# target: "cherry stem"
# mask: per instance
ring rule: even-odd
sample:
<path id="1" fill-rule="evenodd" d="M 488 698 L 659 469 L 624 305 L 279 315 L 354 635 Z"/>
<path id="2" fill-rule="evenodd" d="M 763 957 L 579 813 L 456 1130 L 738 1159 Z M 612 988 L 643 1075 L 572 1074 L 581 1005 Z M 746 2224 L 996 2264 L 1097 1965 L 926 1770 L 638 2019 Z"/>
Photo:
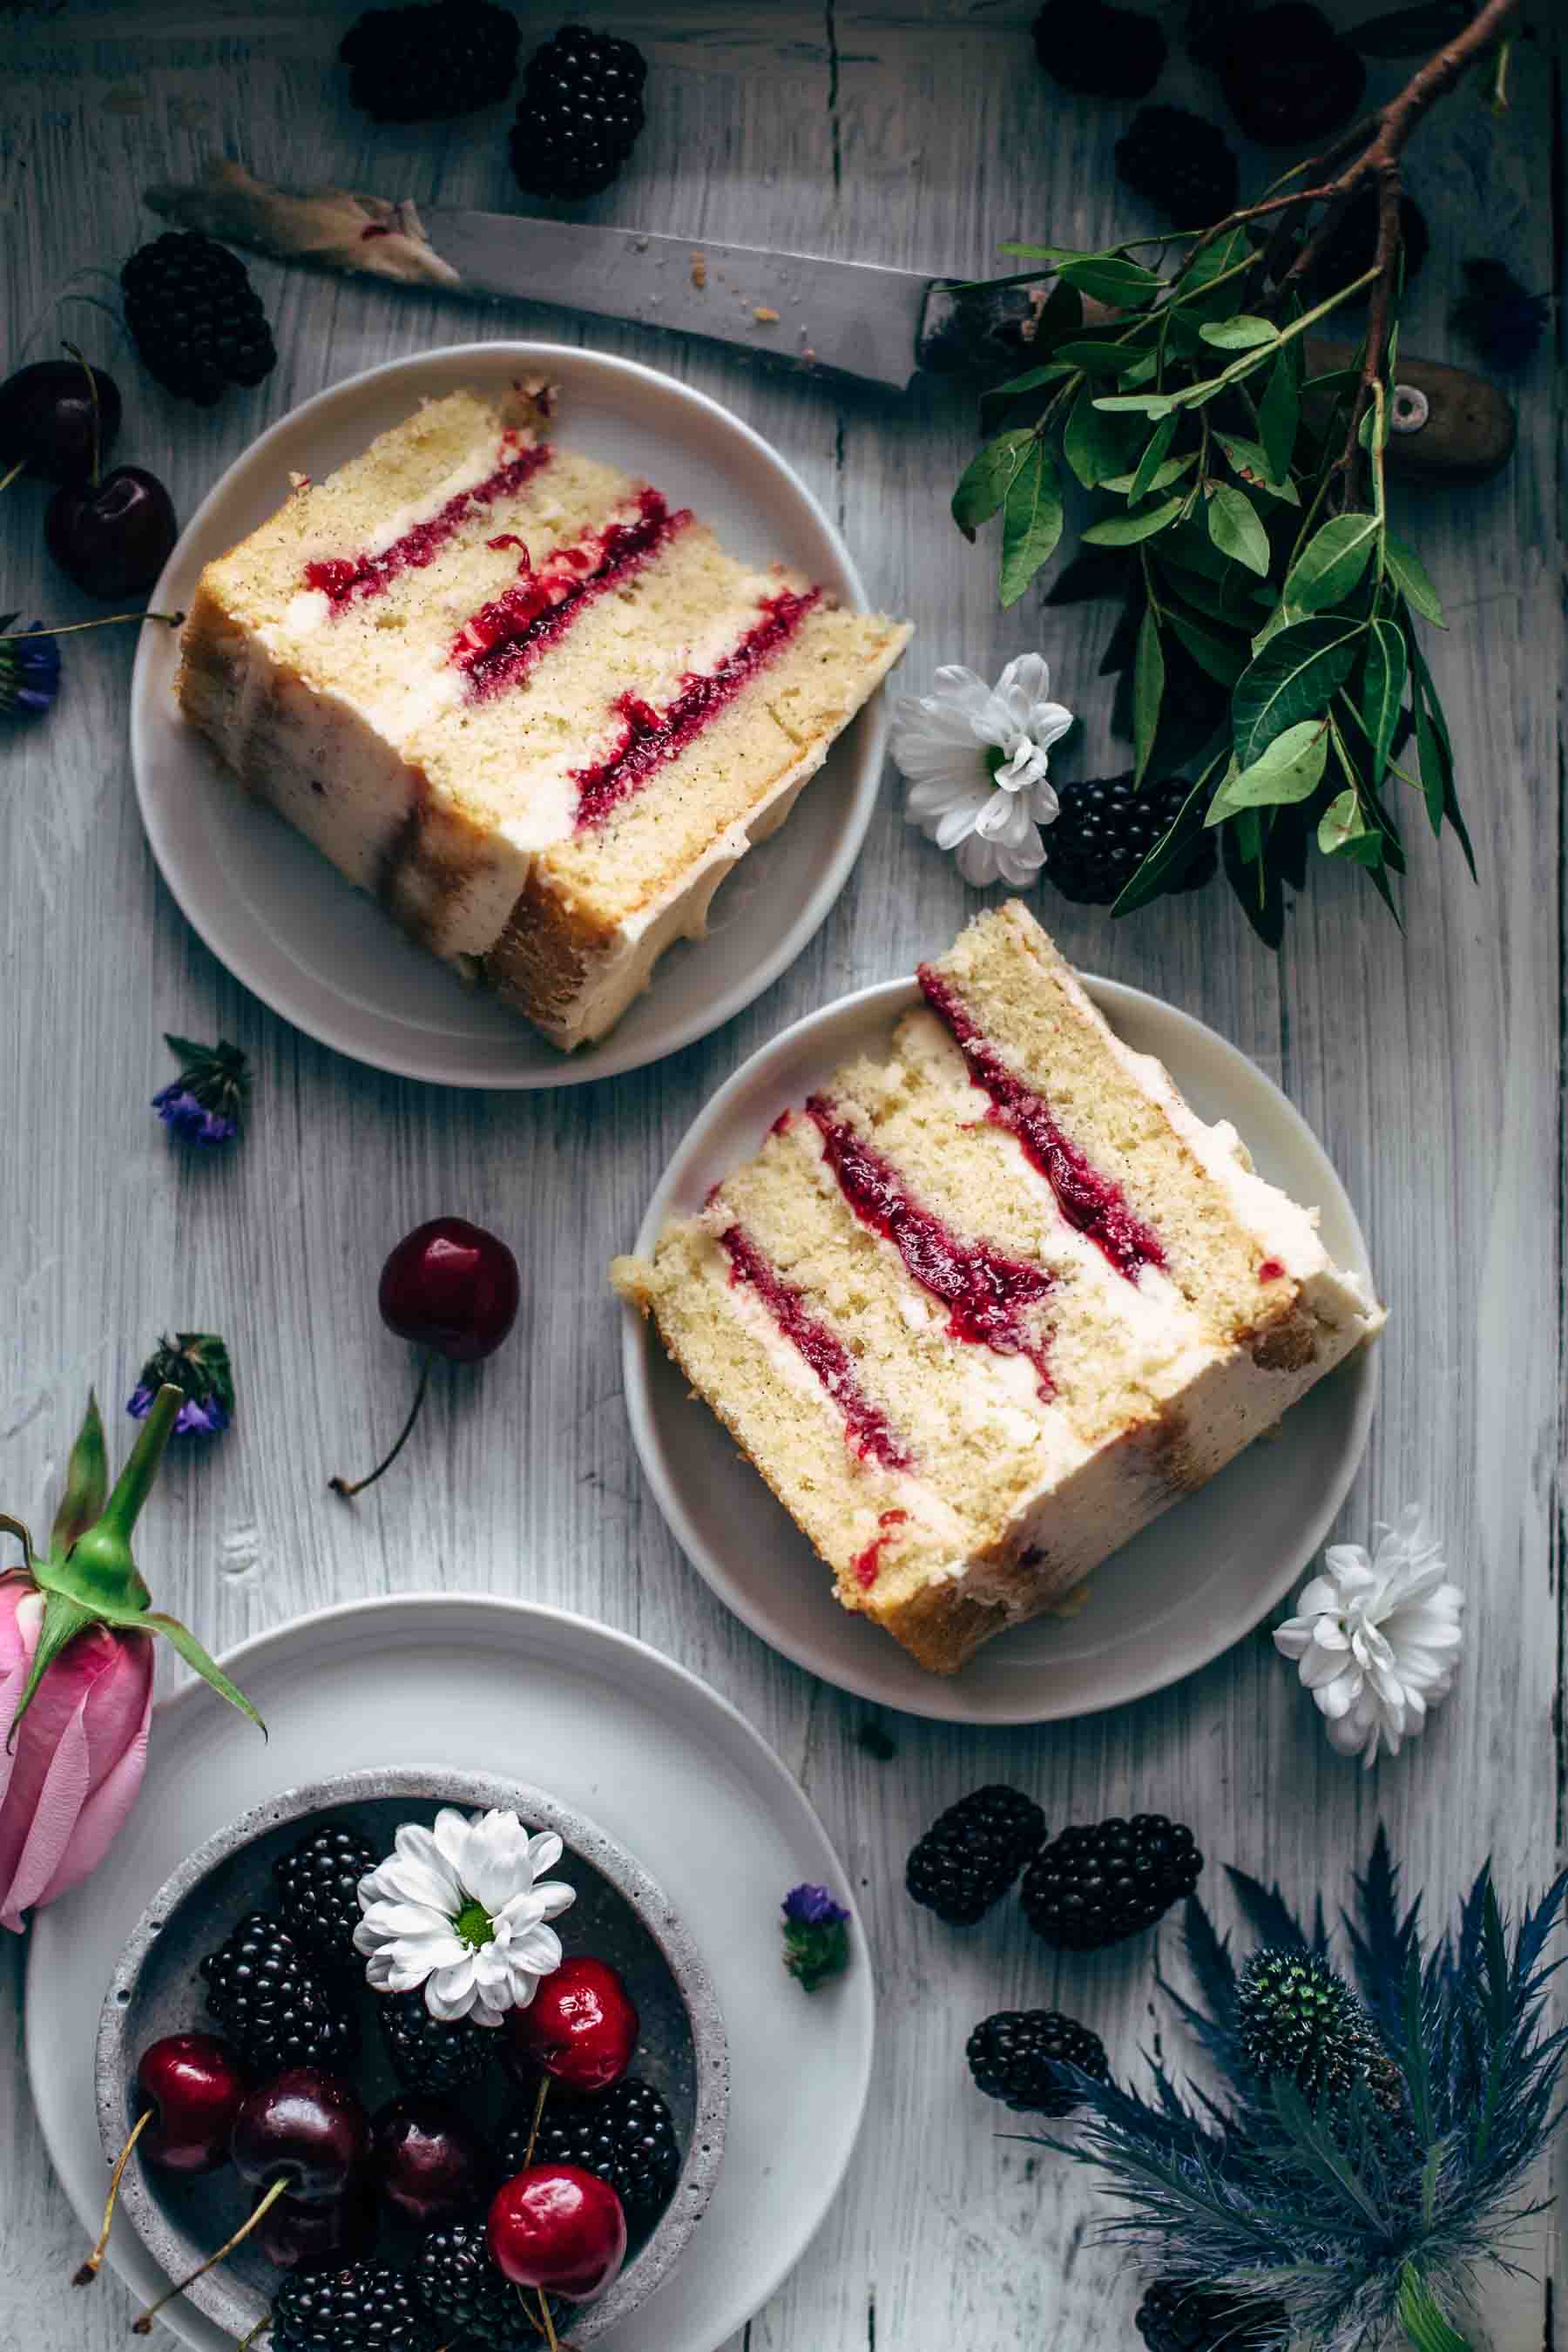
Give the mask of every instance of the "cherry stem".
<path id="1" fill-rule="evenodd" d="M 552 2078 L 546 2073 L 541 2078 L 532 2115 L 531 2131 L 521 2169 L 527 2169 L 532 2163 L 544 2107 Z"/>
<path id="2" fill-rule="evenodd" d="M 65 341 L 63 347 L 82 367 L 87 376 L 91 413 L 91 429 L 92 435 L 90 483 L 95 490 L 100 485 L 100 410 L 95 374 L 80 350 L 71 342 Z"/>
<path id="3" fill-rule="evenodd" d="M 249 2352 L 249 2348 L 271 2324 L 272 2314 L 269 2307 L 237 2344 L 234 2352 Z"/>
<path id="4" fill-rule="evenodd" d="M 249 2235 L 277 2201 L 287 2192 L 288 2178 L 282 2174 L 271 2184 L 250 2215 L 228 2240 L 183 2279 L 173 2285 L 133 2321 L 132 2332 L 143 2336 L 150 2335 L 153 2319 L 170 2303 L 184 2295 L 191 2286 L 225 2259 Z"/>
<path id="5" fill-rule="evenodd" d="M 52 636 L 123 623 L 158 621 L 174 628 L 182 625 L 187 616 L 182 612 L 170 614 L 144 612 L 106 616 L 53 627 L 41 631 L 14 629 L 0 634 L 0 643 L 40 634 Z M 5 484 L 0 481 L 0 490 Z"/>
<path id="6" fill-rule="evenodd" d="M 15 463 L 0 480 L 0 492 L 2 492 L 24 472 L 27 461 L 25 456 Z"/>
<path id="7" fill-rule="evenodd" d="M 549 2352 L 561 2352 L 548 2300 L 542 2288 L 538 2288 L 536 2292 L 541 2317 Z"/>
<path id="8" fill-rule="evenodd" d="M 412 1406 L 400 1433 L 389 1452 L 374 1469 L 363 1478 L 351 1484 L 335 1475 L 329 1482 L 330 1490 L 345 1499 L 354 1496 L 380 1478 L 397 1458 L 411 1433 L 426 1396 L 432 1360 L 431 1351 L 427 1349 L 421 1352 L 419 1378 Z"/>
<path id="9" fill-rule="evenodd" d="M 100 2232 L 91 2252 L 74 2275 L 72 2284 L 79 2286 L 89 2284 L 96 2277 L 106 2253 L 122 2175 L 141 2135 L 157 2110 L 150 2105 L 137 2119 L 112 2168 Z"/>

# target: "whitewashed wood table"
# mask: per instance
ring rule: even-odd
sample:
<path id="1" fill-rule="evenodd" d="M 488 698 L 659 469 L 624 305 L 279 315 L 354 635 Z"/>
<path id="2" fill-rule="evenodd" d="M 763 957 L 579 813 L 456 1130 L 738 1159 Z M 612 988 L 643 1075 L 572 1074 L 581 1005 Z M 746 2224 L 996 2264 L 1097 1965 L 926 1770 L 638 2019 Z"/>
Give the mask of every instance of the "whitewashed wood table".
<path id="1" fill-rule="evenodd" d="M 1124 2066 L 1147 2032 L 1152 1956 L 1142 1942 L 1089 1965 L 1045 1956 L 1013 1907 L 959 1938 L 907 1903 L 902 1858 L 938 1808 L 989 1776 L 1028 1784 L 1055 1822 L 1155 1807 L 1194 1822 L 1207 1853 L 1337 1904 L 1379 1818 L 1440 1911 L 1489 1850 L 1509 1891 L 1544 1881 L 1559 1847 L 1562 874 L 1559 848 L 1558 417 L 1547 352 L 1519 382 L 1519 451 L 1492 485 L 1419 500 L 1418 538 L 1454 624 L 1431 654 L 1452 719 L 1481 882 L 1415 825 L 1405 938 L 1351 872 L 1318 869 L 1275 961 L 1220 891 L 1166 902 L 1123 926 L 1054 900 L 1041 908 L 1073 957 L 1191 1009 L 1275 1075 L 1323 1139 L 1362 1213 L 1391 1315 L 1372 1451 L 1341 1524 L 1354 1538 L 1409 1497 L 1427 1501 L 1471 1602 L 1464 1677 L 1424 1742 L 1365 1777 L 1336 1759 L 1262 1631 L 1180 1688 L 1081 1726 L 987 1734 L 889 1718 L 890 1761 L 858 1743 L 867 1709 L 780 1661 L 724 1612 L 675 1549 L 637 1474 L 619 1395 L 618 1324 L 604 1275 L 694 1111 L 746 1055 L 791 1019 L 942 944 L 974 904 L 950 865 L 900 822 L 894 780 L 844 897 L 795 968 L 729 1027 L 654 1070 L 561 1094 L 482 1095 L 396 1082 L 332 1055 L 269 1015 L 200 947 L 161 886 L 138 824 L 126 755 L 129 635 L 67 641 L 68 685 L 54 717 L 0 743 L 5 901 L 2 1473 L 7 1508 L 41 1512 L 89 1384 L 119 1399 L 162 1326 L 221 1328 L 238 1366 L 239 1423 L 220 1446 L 167 1474 L 142 1539 L 161 1598 L 220 1646 L 321 1603 L 438 1584 L 528 1593 L 631 1630 L 705 1675 L 761 1727 L 824 1812 L 865 1902 L 883 2016 L 869 2121 L 845 2193 L 816 2247 L 742 2340 L 754 2351 L 1128 2345 L 1136 2283 L 1092 2238 L 1089 2178 L 1001 2136 L 962 2063 L 967 2028 L 996 2007 L 1058 2003 L 1096 2023 Z M 519 329 L 631 353 L 731 403 L 797 467 L 841 525 L 877 602 L 919 623 L 904 685 L 956 658 L 986 671 L 1037 645 L 1086 724 L 1072 755 L 1089 772 L 1122 765 L 1095 667 L 1110 618 L 1101 608 L 995 610 L 990 559 L 952 532 L 945 493 L 973 442 L 969 404 L 931 388 L 900 403 L 760 374 L 740 357 L 542 310 L 502 316 L 256 264 L 281 358 L 264 387 L 199 414 L 152 387 L 92 299 L 153 223 L 137 193 L 226 151 L 280 183 L 320 180 L 497 208 L 512 205 L 500 110 L 447 128 L 377 131 L 349 110 L 331 58 L 353 7 L 289 0 L 155 0 L 142 7 L 6 8 L 0 179 L 5 365 L 75 336 L 126 390 L 122 451 L 167 480 L 183 516 L 258 431 L 315 390 L 389 355 Z M 651 59 L 649 128 L 626 176 L 585 213 L 642 226 L 979 274 L 1010 235 L 1087 244 L 1150 227 L 1110 173 L 1126 108 L 1069 100 L 1034 65 L 1026 0 L 827 0 L 821 9 L 703 7 L 596 8 Z M 1525 46 L 1506 120 L 1454 100 L 1417 142 L 1411 174 L 1434 231 L 1406 347 L 1447 354 L 1447 310 L 1464 255 L 1504 254 L 1532 286 L 1552 284 L 1550 34 Z M 410 1365 L 374 1307 L 380 1257 L 405 1227 L 447 1210 L 498 1226 L 522 1261 L 525 1307 L 510 1349 L 479 1376 L 442 1382 L 409 1457 L 349 1516 L 325 1496 L 328 1470 L 364 1460 L 404 1411 Z M 123 2291 L 65 2294 L 80 2235 L 42 2155 L 18 2057 L 22 1942 L 5 1940 L 8 2053 L 0 2073 L 0 2337 L 39 2352 L 104 2352 L 128 2325 Z M 242 1150 L 211 1164 L 181 1155 L 147 1111 L 169 1030 L 239 1039 L 257 1066 L 256 1117 Z M 37 494 L 18 487 L 0 503 L 5 604 L 63 621 L 89 614 L 42 553 Z M 1546 2271 L 1487 2302 L 1492 2340 L 1510 2352 L 1553 2341 Z M 1161 95 L 1215 102 L 1178 63 Z"/>

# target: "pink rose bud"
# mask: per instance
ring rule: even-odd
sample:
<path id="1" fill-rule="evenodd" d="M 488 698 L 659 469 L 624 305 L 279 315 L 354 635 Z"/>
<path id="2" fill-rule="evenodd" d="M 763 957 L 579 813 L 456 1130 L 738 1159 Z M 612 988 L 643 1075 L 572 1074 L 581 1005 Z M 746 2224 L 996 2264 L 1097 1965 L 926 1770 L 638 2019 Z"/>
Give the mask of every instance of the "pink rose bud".
<path id="1" fill-rule="evenodd" d="M 100 1623 L 82 1628 L 49 1664 L 11 1745 L 10 1735 L 37 1646 L 44 1612 L 44 1594 L 16 1581 L 0 1585 L 0 1927 L 20 1931 L 27 1908 L 46 1905 L 80 1883 L 100 1864 L 134 1802 L 143 1773 L 153 1699 L 153 1643 L 147 1634 L 121 1633 Z"/>

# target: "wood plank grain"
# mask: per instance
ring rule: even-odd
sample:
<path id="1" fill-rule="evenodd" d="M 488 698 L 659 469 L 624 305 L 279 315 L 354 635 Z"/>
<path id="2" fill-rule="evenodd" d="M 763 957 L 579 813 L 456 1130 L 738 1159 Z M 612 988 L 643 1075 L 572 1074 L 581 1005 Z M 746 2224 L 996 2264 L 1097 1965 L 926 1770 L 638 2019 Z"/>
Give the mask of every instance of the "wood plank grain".
<path id="1" fill-rule="evenodd" d="M 223 971 L 182 921 L 151 864 L 132 801 L 124 729 L 130 643 L 76 640 L 58 714 L 0 749 L 7 928 L 0 1072 L 12 1150 L 1 1268 L 13 1298 L 0 1390 L 6 1506 L 40 1513 L 89 1380 L 118 1400 L 161 1325 L 215 1324 L 234 1345 L 242 1394 L 235 1436 L 168 1476 L 147 1556 L 162 1598 L 220 1643 L 342 1597 L 441 1585 L 528 1592 L 622 1625 L 679 1657 L 744 1706 L 821 1808 L 865 1902 L 885 2021 L 866 2137 L 829 2228 L 744 2337 L 751 2348 L 1127 2344 L 1137 2286 L 1089 2232 L 1097 2203 L 1085 2177 L 1006 2137 L 966 2082 L 963 2036 L 990 2009 L 1058 2003 L 1094 2024 L 1129 2071 L 1148 2032 L 1148 1947 L 1083 1963 L 1044 1954 L 1011 1906 L 965 1937 L 913 1911 L 900 1887 L 908 1845 L 942 1804 L 990 1776 L 1031 1786 L 1054 1822 L 1157 1807 L 1197 1823 L 1222 1915 L 1221 1861 L 1337 1900 L 1380 1817 L 1439 1911 L 1489 1848 L 1510 1889 L 1543 1880 L 1557 1852 L 1563 1179 L 1558 523 L 1561 410 L 1544 353 L 1520 383 L 1520 451 L 1489 488 L 1409 504 L 1454 629 L 1432 652 L 1452 718 L 1482 880 L 1411 823 L 1413 882 L 1404 940 L 1352 876 L 1318 870 L 1276 962 L 1217 894 L 1165 903 L 1122 927 L 1043 896 L 1040 910 L 1079 961 L 1171 997 L 1226 1034 L 1279 1080 L 1324 1139 L 1362 1213 L 1393 1315 L 1372 1454 L 1342 1523 L 1355 1537 L 1409 1496 L 1426 1498 L 1471 1597 L 1472 1644 L 1461 1685 L 1419 1748 L 1363 1779 L 1335 1759 L 1262 1633 L 1176 1690 L 1081 1725 L 1003 1735 L 886 1717 L 898 1754 L 879 1763 L 856 1740 L 868 1709 L 778 1660 L 716 1604 L 670 1540 L 639 1476 L 620 1404 L 616 1321 L 602 1279 L 688 1121 L 742 1058 L 801 1012 L 911 964 L 980 901 L 900 819 L 894 779 L 841 903 L 793 971 L 726 1029 L 654 1071 L 552 1097 L 448 1094 L 356 1068 L 277 1022 Z M 164 399 L 117 343 L 100 273 L 152 229 L 136 193 L 225 149 L 279 181 L 334 180 L 433 200 L 510 206 L 502 110 L 453 126 L 377 131 L 352 113 L 330 58 L 353 6 L 155 5 L 7 16 L 0 184 L 10 223 L 1 314 L 11 363 L 72 332 L 113 365 L 128 398 L 122 449 L 168 479 L 183 514 L 258 430 L 319 387 L 400 352 L 519 329 L 631 353 L 728 400 L 784 451 L 841 522 L 875 600 L 917 619 L 906 687 L 954 658 L 985 670 L 1037 644 L 1084 723 L 1063 773 L 1124 766 L 1095 669 L 1110 616 L 1095 608 L 996 610 L 990 547 L 966 551 L 944 509 L 973 430 L 962 395 L 926 386 L 903 404 L 754 373 L 742 358 L 531 307 L 515 320 L 257 264 L 283 356 L 265 387 L 202 414 Z M 1035 67 L 1026 0 L 830 0 L 821 8 L 595 7 L 650 54 L 652 119 L 631 171 L 582 216 L 978 273 L 1010 235 L 1090 241 L 1153 226 L 1111 176 L 1127 109 L 1068 100 Z M 527 1277 L 518 1339 L 489 1370 L 443 1381 L 406 1470 L 345 1514 L 322 1491 L 328 1472 L 363 1461 L 405 1408 L 410 1364 L 374 1313 L 374 1273 L 398 1232 L 450 1206 L 509 1233 Z M 1545 186 L 1552 134 L 1542 41 L 1521 59 L 1506 121 L 1456 104 L 1425 131 L 1411 173 L 1435 236 L 1406 334 L 1411 347 L 1452 356 L 1445 313 L 1461 257 L 1485 247 L 1543 286 L 1555 278 Z M 66 2298 L 79 2234 L 38 2144 L 19 2055 L 19 1948 L 3 1964 L 11 2058 L 0 2070 L 3 2307 L 36 2352 L 107 2352 L 130 2315 L 117 2282 Z M 256 1060 L 258 1112 L 242 1152 L 213 1167 L 173 1155 L 143 1105 L 166 1073 L 161 1029 L 236 1035 Z M 20 488 L 0 504 L 6 601 L 66 620 L 93 609 L 47 572 L 36 492 Z M 1497 2352 L 1542 2341 L 1545 2289 L 1524 2280 L 1486 2304 Z M 1215 113 L 1215 92 L 1178 58 L 1160 94 Z"/>

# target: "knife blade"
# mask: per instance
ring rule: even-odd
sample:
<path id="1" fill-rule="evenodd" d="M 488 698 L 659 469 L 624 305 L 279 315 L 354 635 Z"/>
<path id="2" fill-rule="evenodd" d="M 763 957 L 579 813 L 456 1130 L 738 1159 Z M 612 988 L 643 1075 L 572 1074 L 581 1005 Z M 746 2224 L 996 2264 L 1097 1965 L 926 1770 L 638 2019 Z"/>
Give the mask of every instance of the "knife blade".
<path id="1" fill-rule="evenodd" d="M 723 341 L 810 372 L 827 371 L 904 391 L 919 373 L 998 375 L 1027 363 L 1028 336 L 1048 279 L 980 287 L 887 265 L 848 261 L 632 229 L 458 208 L 431 208 L 332 188 L 294 193 L 258 181 L 236 162 L 216 160 L 197 184 L 156 185 L 145 192 L 150 208 L 174 224 L 277 257 L 489 300 L 526 299 Z M 1498 389 L 1467 371 L 1408 361 L 1394 391 L 1391 461 L 1426 480 L 1483 480 L 1508 460 L 1517 430 L 1512 407 Z M 1335 347 L 1308 344 L 1309 373 L 1345 363 Z"/>

